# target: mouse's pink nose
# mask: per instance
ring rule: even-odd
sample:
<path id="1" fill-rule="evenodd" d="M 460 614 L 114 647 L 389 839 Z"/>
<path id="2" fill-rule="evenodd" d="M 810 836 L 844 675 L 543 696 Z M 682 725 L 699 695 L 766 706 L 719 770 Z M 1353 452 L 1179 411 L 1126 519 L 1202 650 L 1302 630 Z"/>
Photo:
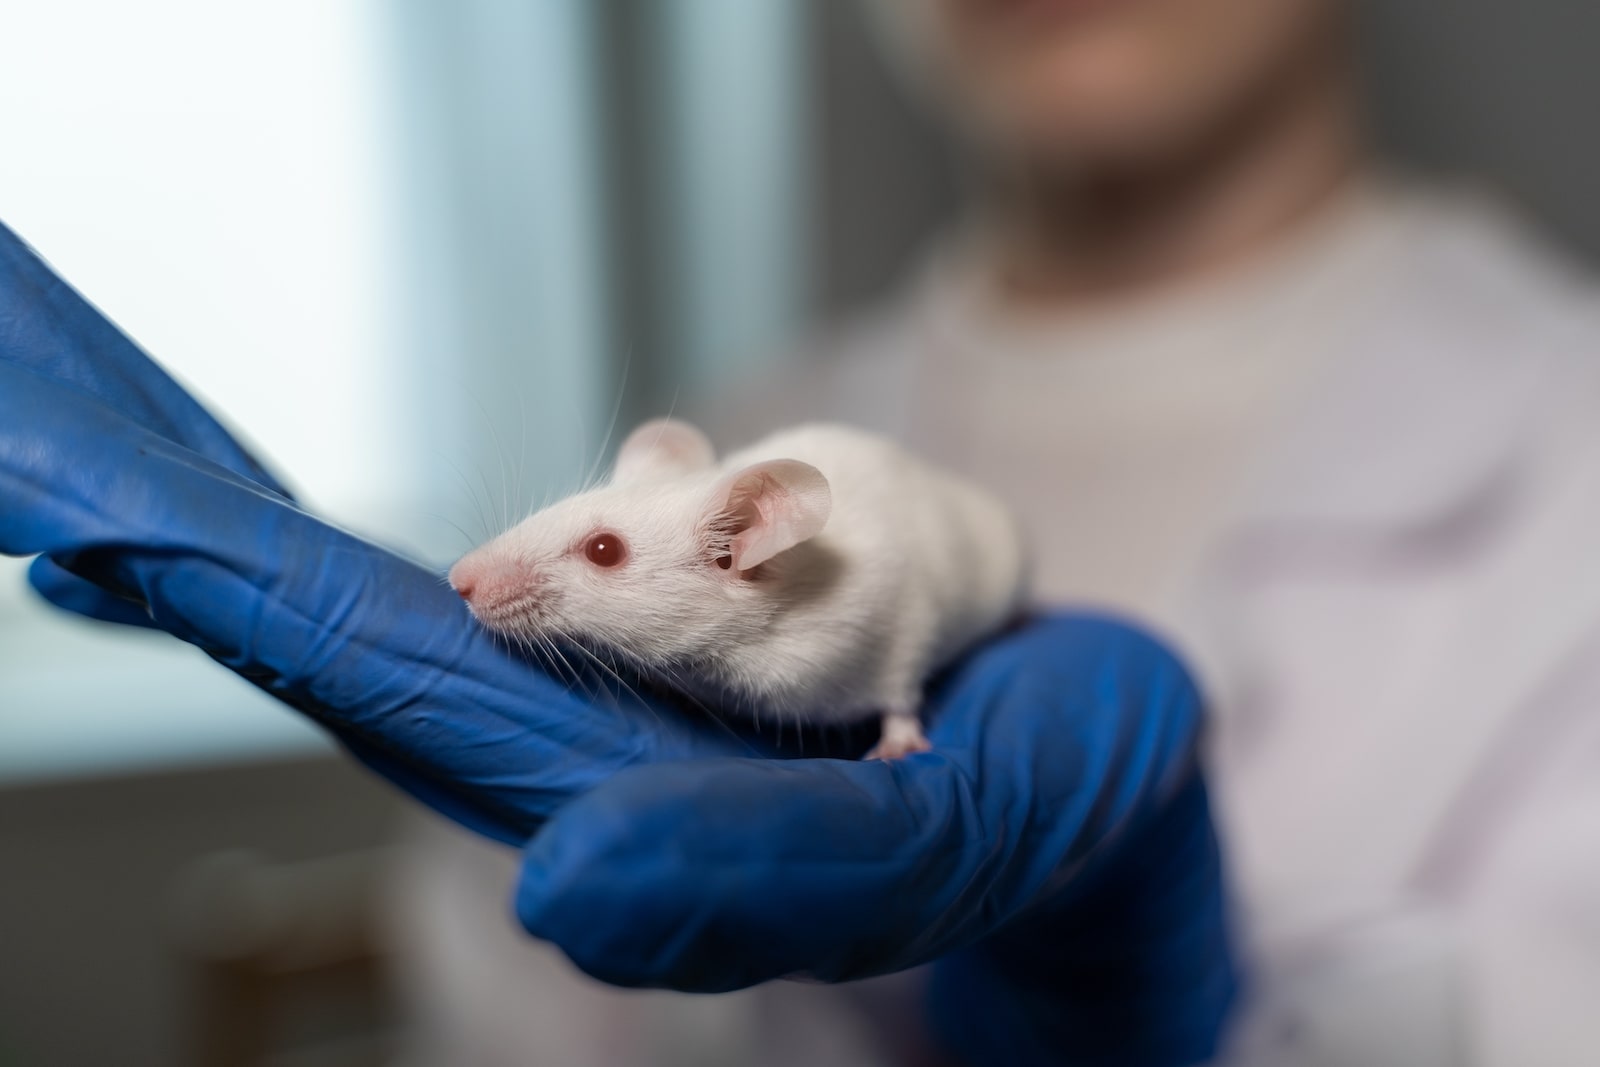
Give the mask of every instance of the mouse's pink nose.
<path id="1" fill-rule="evenodd" d="M 452 588 L 464 599 L 470 601 L 482 577 L 482 566 L 479 561 L 469 556 L 457 562 L 450 570 L 448 580 Z"/>
<path id="2" fill-rule="evenodd" d="M 450 585 L 467 603 L 474 614 L 483 619 L 495 616 L 516 605 L 528 605 L 539 599 L 541 583 L 537 571 L 519 560 L 509 560 L 499 553 L 475 551 L 462 558 L 451 568 L 448 578 Z"/>

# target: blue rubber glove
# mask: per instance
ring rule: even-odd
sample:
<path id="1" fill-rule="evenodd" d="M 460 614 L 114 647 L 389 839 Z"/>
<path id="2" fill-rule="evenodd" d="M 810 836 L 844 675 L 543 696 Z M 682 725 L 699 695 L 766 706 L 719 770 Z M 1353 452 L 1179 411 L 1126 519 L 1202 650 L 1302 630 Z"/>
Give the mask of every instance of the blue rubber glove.
<path id="1" fill-rule="evenodd" d="M 557 942 L 583 970 L 611 983 L 718 991 L 794 974 L 836 981 L 892 972 L 943 958 L 934 976 L 934 1015 L 948 1043 L 974 1063 L 1192 1063 L 1208 1056 L 1234 990 L 1217 848 L 1194 755 L 1201 708 L 1186 673 L 1160 645 L 1112 619 L 1080 616 L 1038 619 L 981 649 L 934 687 L 929 706 L 931 753 L 892 762 L 728 759 L 633 768 L 560 810 L 530 845 L 517 898 L 518 915 L 533 933 Z"/>
<path id="2" fill-rule="evenodd" d="M 947 1040 L 974 1062 L 1187 1063 L 1211 1051 L 1233 991 L 1218 859 L 1195 756 L 1199 704 L 1182 668 L 1152 641 L 1109 619 L 1077 618 L 1038 621 L 994 642 L 935 686 L 929 708 L 934 752 L 893 763 L 779 758 L 759 741 L 650 697 L 599 689 L 594 675 L 569 683 L 491 641 L 438 576 L 308 516 L 172 382 L 11 241 L 0 278 L 0 551 L 51 557 L 43 583 L 57 602 L 107 618 L 128 606 L 328 727 L 362 758 L 418 797 L 482 832 L 528 846 L 516 910 L 530 930 L 557 943 L 589 972 L 616 983 L 716 991 L 792 974 L 840 981 L 942 959 L 934 989 Z M 35 304 L 17 277 L 51 298 Z"/>
<path id="3" fill-rule="evenodd" d="M 135 419 L 148 430 L 190 449 L 286 498 L 288 492 L 201 407 L 115 327 L 60 278 L 12 231 L 0 224 L 0 357 L 102 400 Z M 40 557 L 31 568 L 31 581 L 40 592 L 58 605 L 85 615 L 130 625 L 149 626 L 151 621 L 142 609 L 107 593 L 58 568 L 49 557 Z"/>

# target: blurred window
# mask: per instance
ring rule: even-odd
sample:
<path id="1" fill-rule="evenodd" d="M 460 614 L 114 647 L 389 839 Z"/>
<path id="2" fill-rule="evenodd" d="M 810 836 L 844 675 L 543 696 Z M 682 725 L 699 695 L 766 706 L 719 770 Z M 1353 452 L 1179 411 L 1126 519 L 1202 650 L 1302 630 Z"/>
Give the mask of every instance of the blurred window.
<path id="1" fill-rule="evenodd" d="M 391 383 L 386 214 L 391 211 L 381 94 L 377 3 L 306 0 L 224 4 L 201 0 L 54 0 L 12 7 L 6 15 L 7 55 L 0 67 L 0 216 L 172 372 L 202 396 L 316 503 L 357 521 L 408 489 L 406 468 L 386 461 L 404 427 Z M 23 590 L 21 561 L 5 560 L 0 587 L 0 778 L 242 750 L 294 749 L 320 743 L 314 732 L 190 649 L 162 637 L 134 639 L 52 615 Z"/>

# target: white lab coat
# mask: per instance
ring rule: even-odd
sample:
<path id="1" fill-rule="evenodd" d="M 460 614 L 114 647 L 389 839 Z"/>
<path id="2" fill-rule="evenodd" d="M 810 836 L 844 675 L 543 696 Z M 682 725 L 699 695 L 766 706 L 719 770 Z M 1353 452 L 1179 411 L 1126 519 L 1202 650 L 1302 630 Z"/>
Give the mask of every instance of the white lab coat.
<path id="1" fill-rule="evenodd" d="M 1397 252 L 1374 267 L 1363 298 L 1310 325 L 1329 334 L 1309 385 L 1260 441 L 1248 490 L 1228 506 L 1180 609 L 1160 626 L 1195 662 L 1212 699 L 1210 770 L 1250 979 L 1228 1057 L 1233 1064 L 1529 1067 L 1600 1062 L 1600 309 L 1592 283 L 1483 202 L 1409 197 L 1391 215 Z M 922 287 L 743 408 L 752 429 L 823 415 L 896 432 L 938 457 L 963 428 L 919 422 L 919 400 L 941 388 L 931 355 L 957 343 L 941 326 L 935 291 Z M 781 1011 L 782 989 L 759 1002 Z"/>

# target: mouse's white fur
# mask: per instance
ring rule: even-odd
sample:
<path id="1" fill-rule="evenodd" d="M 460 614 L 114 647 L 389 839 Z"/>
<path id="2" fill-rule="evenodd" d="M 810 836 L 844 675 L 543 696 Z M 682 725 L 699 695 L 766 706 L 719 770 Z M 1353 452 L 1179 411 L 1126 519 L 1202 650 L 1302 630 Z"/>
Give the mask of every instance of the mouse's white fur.
<path id="1" fill-rule="evenodd" d="M 562 637 L 617 656 L 710 700 L 817 721 L 848 721 L 874 713 L 914 716 L 925 675 L 1004 621 L 1017 607 L 1024 579 L 1020 535 L 1006 510 L 986 493 L 915 458 L 888 440 L 842 426 L 808 425 L 776 434 L 717 463 L 703 434 L 684 423 L 657 419 L 629 435 L 609 483 L 546 508 L 462 559 L 450 576 L 482 622 L 499 631 L 530 642 Z M 599 567 L 584 554 L 590 538 L 602 531 L 622 538 L 627 556 L 619 566 Z M 894 752 L 924 747 L 912 721 L 901 718 Z"/>

